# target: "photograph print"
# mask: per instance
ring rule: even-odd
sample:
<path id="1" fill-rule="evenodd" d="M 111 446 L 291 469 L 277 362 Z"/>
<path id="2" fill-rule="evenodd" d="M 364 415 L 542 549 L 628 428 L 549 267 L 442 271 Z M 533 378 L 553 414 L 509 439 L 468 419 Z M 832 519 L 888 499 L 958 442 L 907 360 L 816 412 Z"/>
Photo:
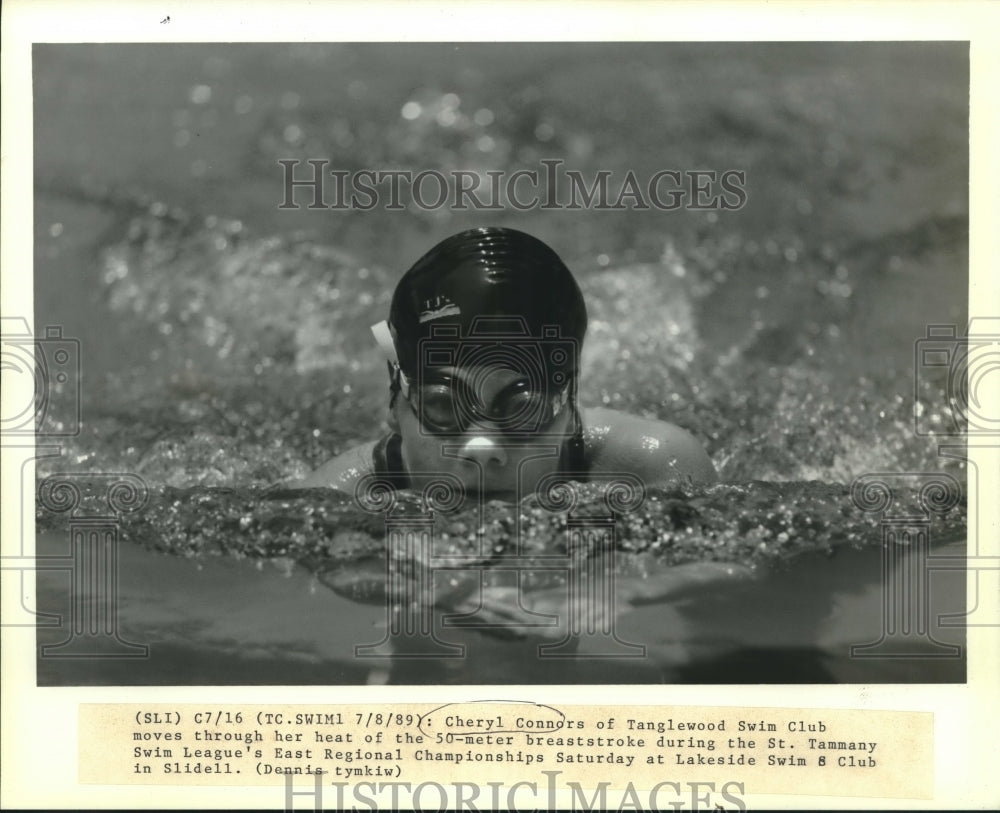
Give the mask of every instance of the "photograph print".
<path id="1" fill-rule="evenodd" d="M 985 426 L 964 381 L 980 336 L 998 332 L 968 319 L 969 44 L 960 42 L 37 44 L 33 46 L 34 314 L 4 315 L 4 357 L 36 377 L 33 401 L 4 425 L 37 436 L 36 493 L 37 685 L 730 684 L 964 683 L 966 675 L 967 436 Z"/>

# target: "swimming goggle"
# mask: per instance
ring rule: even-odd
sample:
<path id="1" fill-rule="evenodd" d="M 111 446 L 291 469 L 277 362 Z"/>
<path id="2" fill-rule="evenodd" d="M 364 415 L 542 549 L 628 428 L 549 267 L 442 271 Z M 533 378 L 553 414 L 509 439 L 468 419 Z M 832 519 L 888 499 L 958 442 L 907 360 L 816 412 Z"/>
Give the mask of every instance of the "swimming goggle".
<path id="1" fill-rule="evenodd" d="M 439 435 L 458 435 L 472 431 L 483 430 L 522 435 L 543 432 L 552 424 L 569 402 L 570 384 L 554 392 L 547 392 L 534 387 L 525 379 L 516 379 L 491 398 L 489 403 L 484 403 L 475 389 L 464 380 L 444 377 L 433 382 L 411 387 L 403 395 L 426 432 Z"/>
<path id="2" fill-rule="evenodd" d="M 444 376 L 417 384 L 402 372 L 397 359 L 394 343 L 386 321 L 372 326 L 372 332 L 387 358 L 391 376 L 425 431 L 433 434 L 456 435 L 483 428 L 508 434 L 533 434 L 545 431 L 555 420 L 570 400 L 572 378 L 566 378 L 562 388 L 542 387 L 526 378 L 516 378 L 492 397 L 489 404 L 484 403 L 467 379 Z"/>

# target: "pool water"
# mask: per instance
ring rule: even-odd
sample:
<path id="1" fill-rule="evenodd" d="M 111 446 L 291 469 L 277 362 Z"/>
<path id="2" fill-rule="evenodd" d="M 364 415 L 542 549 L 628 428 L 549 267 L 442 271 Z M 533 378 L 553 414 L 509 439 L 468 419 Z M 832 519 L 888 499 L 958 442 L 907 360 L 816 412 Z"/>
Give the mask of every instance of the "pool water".
<path id="1" fill-rule="evenodd" d="M 964 680 L 962 657 L 851 658 L 850 646 L 878 640 L 882 623 L 882 528 L 850 498 L 854 479 L 873 472 L 911 473 L 896 490 L 900 504 L 913 501 L 929 475 L 942 472 L 965 484 L 965 465 L 915 428 L 950 426 L 946 371 L 914 367 L 914 344 L 931 324 L 966 324 L 968 61 L 958 44 L 801 45 L 39 46 L 35 52 L 35 327 L 57 324 L 83 344 L 82 428 L 57 459 L 42 461 L 38 473 L 130 472 L 147 482 L 149 505 L 120 522 L 121 636 L 150 646 L 150 658 L 137 661 L 39 660 L 39 683 L 700 682 L 879 682 Z M 385 555 L 383 520 L 334 493 L 276 491 L 337 453 L 384 432 L 387 395 L 384 367 L 367 327 L 384 318 L 395 280 L 423 251 L 450 233 L 485 223 L 525 229 L 550 243 L 575 272 L 586 297 L 591 323 L 581 361 L 581 401 L 677 422 L 703 440 L 720 474 L 720 486 L 654 491 L 616 526 L 617 635 L 647 648 L 645 657 L 615 661 L 600 658 L 538 659 L 536 645 L 559 631 L 438 630 L 441 638 L 466 642 L 466 659 L 373 663 L 355 658 L 354 647 L 383 637 L 388 611 L 377 586 Z M 345 211 L 283 210 L 280 159 L 326 158 L 342 169 L 398 167 L 513 171 L 549 156 L 583 172 L 649 175 L 662 168 L 746 171 L 747 205 L 736 211 Z M 565 519 L 530 502 L 435 518 L 435 553 L 476 556 L 476 571 L 499 571 L 518 537 L 536 554 L 566 550 Z M 966 606 L 961 572 L 934 573 L 928 614 L 934 640 L 960 645 L 963 630 L 937 620 Z M 933 555 L 960 555 L 965 546 L 965 498 L 928 525 Z M 39 574 L 39 610 L 66 613 L 69 597 L 65 572 Z M 67 551 L 67 519 L 39 508 L 39 549 L 61 555 Z M 558 602 L 568 576 L 548 571 L 525 586 L 525 601 Z M 70 421 L 72 398 L 54 398 L 45 421 Z M 61 640 L 65 630 L 39 627 L 40 644 Z M 918 555 L 899 550 L 894 568 Z M 601 503 L 585 490 L 582 508 Z"/>

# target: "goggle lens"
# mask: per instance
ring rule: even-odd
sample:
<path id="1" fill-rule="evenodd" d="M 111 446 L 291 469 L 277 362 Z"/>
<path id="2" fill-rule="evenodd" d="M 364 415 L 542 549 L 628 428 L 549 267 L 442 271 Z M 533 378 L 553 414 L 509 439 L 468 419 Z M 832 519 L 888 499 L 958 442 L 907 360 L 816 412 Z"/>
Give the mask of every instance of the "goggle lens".
<path id="1" fill-rule="evenodd" d="M 568 401 L 569 385 L 552 394 L 531 388 L 526 381 L 507 388 L 488 404 L 460 384 L 431 384 L 411 390 L 408 400 L 425 430 L 437 434 L 461 434 L 483 424 L 511 433 L 531 434 L 543 431 L 553 422 Z"/>

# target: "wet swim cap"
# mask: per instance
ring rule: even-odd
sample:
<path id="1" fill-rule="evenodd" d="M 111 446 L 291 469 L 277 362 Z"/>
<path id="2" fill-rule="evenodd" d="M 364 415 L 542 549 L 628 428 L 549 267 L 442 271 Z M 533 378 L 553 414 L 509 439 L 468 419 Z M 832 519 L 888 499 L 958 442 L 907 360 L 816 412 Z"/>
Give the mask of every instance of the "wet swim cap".
<path id="1" fill-rule="evenodd" d="M 485 227 L 462 232 L 439 243 L 416 262 L 398 283 L 390 307 L 389 324 L 401 369 L 407 376 L 415 377 L 419 365 L 421 339 L 465 341 L 509 338 L 516 342 L 519 337 L 551 340 L 552 347 L 565 340 L 580 348 L 588 324 L 584 298 L 571 272 L 549 246 L 525 233 L 507 228 Z M 572 376 L 578 365 L 578 352 L 565 354 L 554 351 L 545 354 L 548 369 L 560 368 Z"/>

